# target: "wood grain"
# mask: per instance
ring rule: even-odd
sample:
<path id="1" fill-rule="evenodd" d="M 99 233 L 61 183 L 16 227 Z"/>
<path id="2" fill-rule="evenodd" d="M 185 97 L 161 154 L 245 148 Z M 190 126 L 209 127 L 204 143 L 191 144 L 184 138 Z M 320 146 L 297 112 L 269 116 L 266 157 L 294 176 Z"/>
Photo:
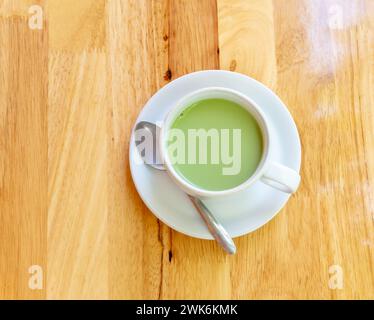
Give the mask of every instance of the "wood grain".
<path id="1" fill-rule="evenodd" d="M 105 9 L 105 0 L 98 0 L 94 1 L 88 0 L 82 0 L 78 1 L 72 0 L 64 0 L 60 1 L 47 1 L 45 8 L 48 18 L 52 23 L 49 24 L 50 40 L 50 48 L 56 50 L 81 52 L 88 49 L 104 49 L 105 43 L 106 31 L 105 24 L 106 18 Z"/>
<path id="2" fill-rule="evenodd" d="M 1 0 L 0 9 L 0 298 L 5 299 L 263 299 L 374 299 L 374 110 L 374 40 L 373 1 L 369 0 L 104 0 L 18 1 Z M 172 80 L 192 71 L 218 68 L 244 73 L 264 83 L 277 93 L 288 106 L 299 129 L 303 150 L 301 187 L 277 217 L 258 231 L 237 239 L 238 254 L 232 257 L 225 255 L 215 243 L 190 238 L 172 230 L 157 220 L 143 204 L 132 183 L 128 160 L 128 146 L 132 126 L 144 103 L 159 89 Z M 44 9 L 45 19 L 42 31 L 28 29 L 28 7 L 38 3 Z M 43 269 L 43 289 L 30 290 L 28 267 L 39 264 Z M 336 290 L 329 288 L 329 268 L 334 265 L 341 266 L 344 277 L 343 289 Z"/>
<path id="3" fill-rule="evenodd" d="M 0 18 L 0 68 L 1 72 L 0 81 L 0 198 L 0 297 L 9 298 L 31 298 L 35 299 L 45 297 L 45 292 L 28 290 L 29 275 L 28 271 L 30 266 L 37 264 L 45 267 L 46 261 L 47 203 L 47 112 L 48 58 L 47 54 L 48 42 L 48 34 L 46 30 L 36 33 L 29 30 L 26 18 L 16 17 Z"/>
<path id="4" fill-rule="evenodd" d="M 105 76 L 106 58 L 105 53 L 93 51 L 80 54 L 56 53 L 51 54 L 49 67 L 48 160 L 48 187 L 48 259 L 47 296 L 51 298 L 104 298 L 108 292 L 107 275 L 108 262 L 107 249 L 107 204 L 108 198 L 107 185 L 107 135 L 105 118 L 107 114 Z M 92 275 L 87 278 L 87 273 Z"/>
<path id="5" fill-rule="evenodd" d="M 228 1 L 220 0 L 218 3 L 218 16 L 220 59 L 221 69 L 233 71 L 246 74 L 262 82 L 266 85 L 272 88 L 275 86 L 277 77 L 275 45 L 275 33 L 273 1 L 269 0 L 235 1 Z"/>
<path id="6" fill-rule="evenodd" d="M 219 68 L 218 43 L 218 39 L 217 4 L 215 0 L 206 0 L 202 1 L 192 0 L 182 0 L 178 1 L 170 1 L 170 19 L 169 23 L 170 37 L 169 61 L 174 79 L 187 73 L 202 70 Z"/>

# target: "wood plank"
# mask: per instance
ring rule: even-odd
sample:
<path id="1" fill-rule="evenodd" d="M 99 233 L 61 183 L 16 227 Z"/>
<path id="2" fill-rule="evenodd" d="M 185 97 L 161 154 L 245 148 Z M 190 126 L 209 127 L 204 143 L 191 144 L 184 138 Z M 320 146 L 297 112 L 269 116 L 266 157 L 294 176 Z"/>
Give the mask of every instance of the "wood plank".
<path id="1" fill-rule="evenodd" d="M 218 0 L 218 21 L 219 29 L 220 61 L 222 69 L 243 73 L 262 82 L 271 88 L 275 89 L 277 76 L 273 11 L 273 1 Z M 283 246 L 284 237 L 287 233 L 287 224 L 286 215 L 283 213 L 274 220 L 254 233 L 239 238 L 235 240 L 238 250 L 237 255 L 230 260 L 231 278 L 230 284 L 232 292 L 230 298 L 239 299 L 264 299 L 273 297 L 283 298 L 292 297 L 286 290 L 278 290 L 274 283 L 286 287 L 283 283 L 284 275 L 280 273 L 276 264 L 280 263 L 281 251 L 273 250 L 278 246 Z M 283 223 L 278 221 L 283 218 Z"/>
<path id="2" fill-rule="evenodd" d="M 229 258 L 214 241 L 204 241 L 185 236 L 177 232 L 172 232 L 171 240 L 172 258 L 171 262 L 165 261 L 163 266 L 164 278 L 162 298 L 171 299 L 229 298 L 231 294 Z M 216 1 L 182 0 L 184 1 L 170 1 L 170 38 L 169 63 L 173 79 L 190 72 L 207 69 L 219 69 L 217 9 Z"/>
<path id="3" fill-rule="evenodd" d="M 110 298 L 117 299 L 156 299 L 162 297 L 163 261 L 167 259 L 168 249 L 160 233 L 161 225 L 153 215 L 148 211 L 138 195 L 133 184 L 129 168 L 129 144 L 131 131 L 138 114 L 146 102 L 165 82 L 164 77 L 168 69 L 167 55 L 168 51 L 167 43 L 168 33 L 168 1 L 131 0 L 125 1 L 114 0 L 108 3 L 107 37 L 107 53 L 108 69 L 111 79 L 111 87 L 108 91 L 108 103 L 110 103 L 110 111 L 108 119 L 108 157 L 110 164 L 108 171 L 109 204 L 108 208 L 109 264 L 109 280 Z"/>
<path id="4" fill-rule="evenodd" d="M 49 23 L 49 73 L 48 152 L 49 171 L 48 176 L 48 260 L 47 299 L 104 299 L 108 297 L 108 265 L 107 218 L 108 196 L 107 173 L 107 131 L 106 120 L 109 108 L 106 102 L 107 89 L 106 55 L 104 51 L 105 37 L 105 1 L 87 0 L 76 2 L 68 0 L 61 1 L 48 1 L 45 9 Z"/>
<path id="5" fill-rule="evenodd" d="M 0 162 L 0 299 L 39 299 L 45 297 L 45 290 L 34 290 L 29 287 L 29 268 L 34 265 L 38 265 L 46 272 L 47 170 L 47 101 L 48 67 L 48 33 L 46 28 L 37 31 L 29 29 L 27 18 L 14 17 L 0 19 Z"/>
<path id="6" fill-rule="evenodd" d="M 47 299 L 98 299 L 107 298 L 108 294 L 107 278 L 108 274 L 107 233 L 107 144 L 106 117 L 108 110 L 106 102 L 106 54 L 99 52 L 83 52 L 81 53 L 54 53 L 50 55 L 49 72 L 49 89 L 48 140 L 49 156 L 48 193 L 49 197 L 48 214 L 48 262 Z"/>

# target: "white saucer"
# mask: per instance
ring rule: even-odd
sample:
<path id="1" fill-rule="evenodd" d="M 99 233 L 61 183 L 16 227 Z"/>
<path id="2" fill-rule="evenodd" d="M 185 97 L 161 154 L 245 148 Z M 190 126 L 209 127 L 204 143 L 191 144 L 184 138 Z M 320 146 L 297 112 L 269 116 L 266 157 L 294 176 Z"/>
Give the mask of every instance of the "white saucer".
<path id="1" fill-rule="evenodd" d="M 227 87 L 238 91 L 250 97 L 262 108 L 274 131 L 274 142 L 270 154 L 271 159 L 289 167 L 299 172 L 301 161 L 301 147 L 297 128 L 287 108 L 277 96 L 269 89 L 257 81 L 247 76 L 227 71 L 216 70 L 192 73 L 177 79 L 167 85 L 160 90 L 149 100 L 140 114 L 136 123 L 140 121 L 162 122 L 166 114 L 181 97 L 195 90 L 206 87 Z M 205 239 L 213 239 L 208 230 L 184 193 L 178 189 L 165 172 L 158 171 L 140 163 L 138 151 L 135 146 L 134 135 L 132 135 L 130 145 L 130 167 L 133 179 L 138 192 L 146 205 L 159 219 L 172 228 L 189 236 Z M 239 194 L 221 199 L 210 199 L 205 201 L 206 204 L 219 220 L 232 237 L 237 237 L 253 231 L 267 223 L 279 212 L 289 199 L 289 195 L 268 186 L 258 181 L 249 189 L 243 191 Z"/>

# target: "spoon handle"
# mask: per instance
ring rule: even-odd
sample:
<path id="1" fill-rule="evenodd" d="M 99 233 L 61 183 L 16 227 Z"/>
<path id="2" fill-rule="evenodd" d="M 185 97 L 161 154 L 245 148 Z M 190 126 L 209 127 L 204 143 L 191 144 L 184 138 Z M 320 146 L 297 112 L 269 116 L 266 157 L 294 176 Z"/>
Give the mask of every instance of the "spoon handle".
<path id="1" fill-rule="evenodd" d="M 235 254 L 236 250 L 235 244 L 232 239 L 228 233 L 221 224 L 220 224 L 201 200 L 192 196 L 188 195 L 190 199 L 194 206 L 201 216 L 205 222 L 210 232 L 214 238 L 228 254 Z"/>

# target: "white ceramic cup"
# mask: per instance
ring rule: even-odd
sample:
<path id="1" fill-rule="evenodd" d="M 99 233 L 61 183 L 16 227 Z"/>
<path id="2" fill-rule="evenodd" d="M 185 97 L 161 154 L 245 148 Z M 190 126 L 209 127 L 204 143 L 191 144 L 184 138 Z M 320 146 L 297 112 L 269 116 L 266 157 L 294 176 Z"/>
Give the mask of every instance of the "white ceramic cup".
<path id="1" fill-rule="evenodd" d="M 281 164 L 272 161 L 269 157 L 269 150 L 273 140 L 269 128 L 270 124 L 259 107 L 254 101 L 237 91 L 221 87 L 209 87 L 195 91 L 180 99 L 167 115 L 162 124 L 159 139 L 159 144 L 160 155 L 166 170 L 169 175 L 176 184 L 187 193 L 195 197 L 204 198 L 220 197 L 230 195 L 251 187 L 256 181 L 261 180 L 263 183 L 287 193 L 292 193 L 296 191 L 300 182 L 300 175 L 295 171 Z M 263 153 L 262 158 L 255 172 L 243 183 L 233 188 L 220 191 L 214 191 L 202 189 L 195 186 L 188 182 L 175 171 L 168 153 L 168 131 L 176 119 L 187 107 L 196 102 L 205 99 L 211 99 L 216 98 L 232 101 L 240 105 L 248 111 L 257 121 L 262 132 L 263 142 Z"/>

